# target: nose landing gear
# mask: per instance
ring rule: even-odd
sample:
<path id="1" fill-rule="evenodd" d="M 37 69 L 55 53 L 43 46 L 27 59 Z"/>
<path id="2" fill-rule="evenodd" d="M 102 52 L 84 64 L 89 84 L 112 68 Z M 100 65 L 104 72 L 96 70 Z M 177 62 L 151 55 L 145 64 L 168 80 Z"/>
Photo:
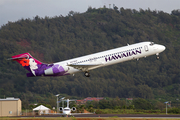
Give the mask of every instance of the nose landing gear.
<path id="1" fill-rule="evenodd" d="M 157 56 L 156 59 L 159 60 L 159 56 Z"/>
<path id="2" fill-rule="evenodd" d="M 159 53 L 156 53 L 156 59 L 159 60 Z"/>

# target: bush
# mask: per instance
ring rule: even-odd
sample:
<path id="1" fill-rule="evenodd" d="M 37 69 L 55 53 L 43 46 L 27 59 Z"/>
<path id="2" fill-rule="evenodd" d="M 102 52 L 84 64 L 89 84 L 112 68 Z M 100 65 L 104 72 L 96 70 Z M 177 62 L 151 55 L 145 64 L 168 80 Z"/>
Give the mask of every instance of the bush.
<path id="1" fill-rule="evenodd" d="M 170 108 L 172 109 L 168 109 L 168 113 L 179 114 L 180 114 L 180 109 L 176 108 Z"/>
<path id="2" fill-rule="evenodd" d="M 126 108 L 129 109 L 134 109 L 135 108 L 134 105 L 130 105 Z"/>
<path id="3" fill-rule="evenodd" d="M 104 114 L 104 112 L 98 109 L 98 110 L 95 111 L 96 114 Z"/>

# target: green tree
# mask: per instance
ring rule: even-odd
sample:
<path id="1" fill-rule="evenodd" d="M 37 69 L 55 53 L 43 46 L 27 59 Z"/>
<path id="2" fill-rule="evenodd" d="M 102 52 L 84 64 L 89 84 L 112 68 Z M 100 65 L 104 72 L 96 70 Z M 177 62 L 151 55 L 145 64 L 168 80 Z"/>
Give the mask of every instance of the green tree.
<path id="1" fill-rule="evenodd" d="M 140 98 L 133 100 L 133 103 L 132 104 L 134 105 L 135 109 L 141 109 L 148 110 L 153 109 L 153 105 L 150 105 L 152 104 L 148 101 L 144 99 Z"/>

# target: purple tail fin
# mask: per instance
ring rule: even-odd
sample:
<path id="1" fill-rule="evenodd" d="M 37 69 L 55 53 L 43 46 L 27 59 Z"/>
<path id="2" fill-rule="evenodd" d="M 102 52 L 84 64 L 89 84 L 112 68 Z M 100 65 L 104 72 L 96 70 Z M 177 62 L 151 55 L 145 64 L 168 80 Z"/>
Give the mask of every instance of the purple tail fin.
<path id="1" fill-rule="evenodd" d="M 27 77 L 42 76 L 59 76 L 68 75 L 67 71 L 69 71 L 64 69 L 68 67 L 66 66 L 64 66 L 64 67 L 58 64 L 45 64 L 39 61 L 34 58 L 28 53 L 24 53 L 22 54 L 21 54 L 13 56 L 12 57 L 10 60 L 12 60 L 16 61 L 29 71 L 31 73 L 27 73 Z"/>
<path id="2" fill-rule="evenodd" d="M 19 63 L 25 68 L 29 71 L 31 72 L 27 74 L 28 77 L 32 76 L 36 76 L 35 69 L 36 71 L 39 67 L 40 65 L 41 67 L 42 62 L 39 61 L 34 58 L 28 53 L 25 53 L 21 54 L 13 56 L 12 57 L 11 59 L 17 61 Z"/>

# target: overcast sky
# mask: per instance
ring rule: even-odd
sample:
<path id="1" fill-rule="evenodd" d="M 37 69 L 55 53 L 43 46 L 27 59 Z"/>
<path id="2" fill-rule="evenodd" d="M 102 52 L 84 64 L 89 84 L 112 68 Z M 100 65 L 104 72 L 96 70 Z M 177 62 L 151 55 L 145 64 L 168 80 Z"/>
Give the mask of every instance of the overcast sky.
<path id="1" fill-rule="evenodd" d="M 90 6 L 93 8 L 99 8 L 104 6 L 104 5 L 108 8 L 110 3 L 111 5 L 111 9 L 114 3 L 118 8 L 124 7 L 125 9 L 127 8 L 139 10 L 139 8 L 146 9 L 150 8 L 152 10 L 160 10 L 168 13 L 172 13 L 170 12 L 175 9 L 180 9 L 180 0 L 0 0 L 0 26 L 4 24 L 8 23 L 8 21 L 14 22 L 23 18 L 30 18 L 32 19 L 37 15 L 44 18 L 46 16 L 52 17 L 61 15 L 66 16 L 71 10 L 77 12 L 81 13 L 85 12 L 88 8 Z"/>

